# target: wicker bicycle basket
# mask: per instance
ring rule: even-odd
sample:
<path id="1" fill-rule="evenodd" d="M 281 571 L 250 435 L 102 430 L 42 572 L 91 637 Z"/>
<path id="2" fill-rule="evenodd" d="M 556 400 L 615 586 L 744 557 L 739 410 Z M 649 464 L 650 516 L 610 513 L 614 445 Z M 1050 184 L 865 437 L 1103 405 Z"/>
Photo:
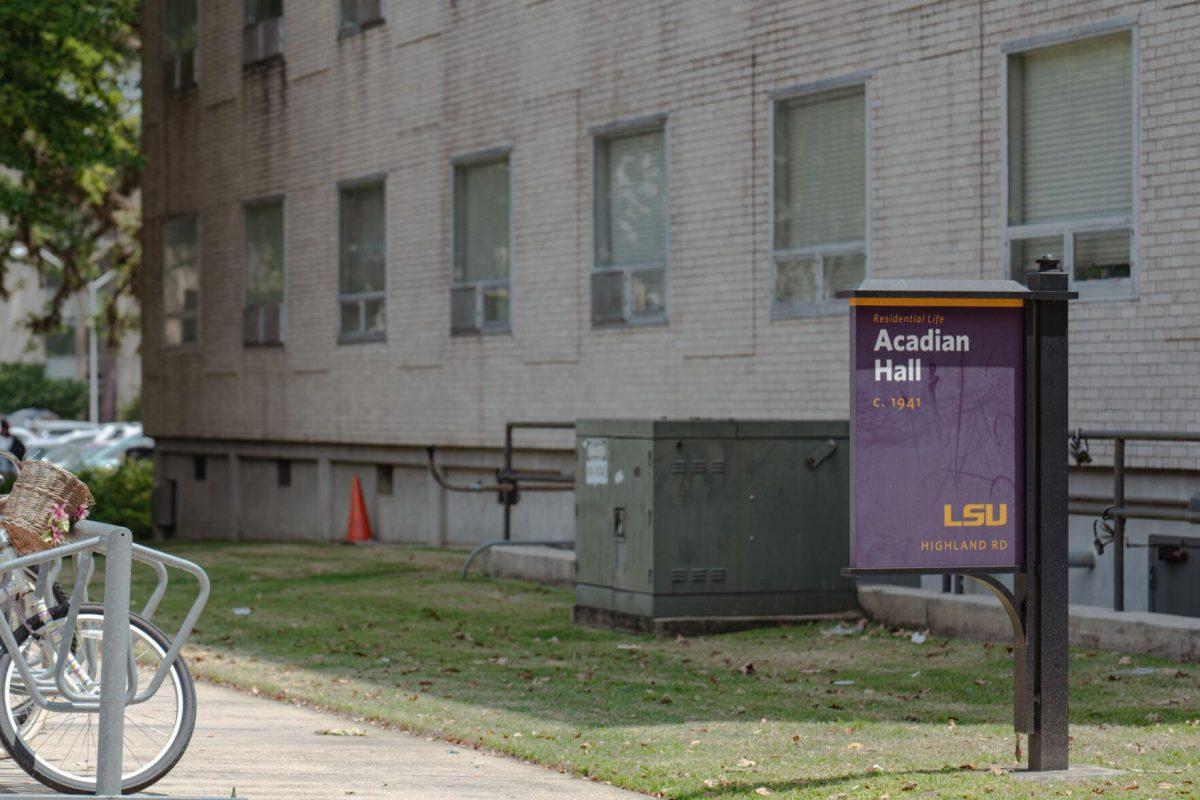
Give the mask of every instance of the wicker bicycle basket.
<path id="1" fill-rule="evenodd" d="M 86 511 L 95 501 L 86 484 L 70 472 L 47 461 L 23 461 L 18 464 L 15 459 L 7 457 L 18 468 L 18 475 L 4 504 L 0 525 L 6 530 L 9 541 L 22 556 L 45 550 L 54 546 L 52 522 L 57 516 L 66 516 L 68 524 L 86 515 Z"/>

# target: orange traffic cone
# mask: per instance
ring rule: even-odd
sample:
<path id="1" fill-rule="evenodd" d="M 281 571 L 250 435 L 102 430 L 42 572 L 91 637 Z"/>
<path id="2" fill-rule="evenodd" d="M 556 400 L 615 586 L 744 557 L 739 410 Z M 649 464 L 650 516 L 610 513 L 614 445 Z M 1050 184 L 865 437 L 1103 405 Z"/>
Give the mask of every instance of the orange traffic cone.
<path id="1" fill-rule="evenodd" d="M 366 508 L 359 476 L 357 474 L 353 476 L 346 542 L 353 544 L 370 541 L 373 537 L 369 518 Z"/>

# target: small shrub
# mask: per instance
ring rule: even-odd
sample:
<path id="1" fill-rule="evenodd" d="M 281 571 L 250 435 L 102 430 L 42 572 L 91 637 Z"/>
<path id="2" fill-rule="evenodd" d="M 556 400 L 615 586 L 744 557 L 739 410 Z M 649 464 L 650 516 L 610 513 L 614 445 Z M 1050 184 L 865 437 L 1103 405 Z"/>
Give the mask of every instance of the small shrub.
<path id="1" fill-rule="evenodd" d="M 78 380 L 49 378 L 45 374 L 45 366 L 40 364 L 8 363 L 0 365 L 0 412 L 9 413 L 27 407 L 48 409 L 64 419 L 80 419 L 85 416 L 87 408 L 87 386 Z"/>
<path id="2" fill-rule="evenodd" d="M 138 537 L 149 537 L 152 532 L 152 498 L 154 482 L 153 462 L 148 459 L 129 459 L 114 469 L 101 469 L 91 468 L 79 471 L 78 475 L 89 487 L 96 501 L 89 516 L 98 521 L 127 527 Z"/>

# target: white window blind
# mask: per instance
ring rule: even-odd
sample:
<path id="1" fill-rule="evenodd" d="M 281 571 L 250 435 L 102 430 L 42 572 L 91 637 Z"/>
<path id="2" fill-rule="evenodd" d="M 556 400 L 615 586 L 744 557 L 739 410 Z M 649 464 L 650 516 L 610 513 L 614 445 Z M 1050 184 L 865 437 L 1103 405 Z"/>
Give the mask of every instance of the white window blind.
<path id="1" fill-rule="evenodd" d="M 452 331 L 468 332 L 508 330 L 509 321 L 510 228 L 511 224 L 509 162 L 507 157 L 490 161 L 457 165 L 455 169 L 454 272 L 452 306 Z"/>
<path id="2" fill-rule="evenodd" d="M 782 103 L 776 114 L 775 173 L 775 236 L 777 249 L 792 249 L 833 243 L 863 240 L 865 230 L 865 126 L 863 90 L 860 86 L 834 92 L 793 99 Z"/>
<path id="3" fill-rule="evenodd" d="M 249 205 L 245 208 L 245 247 L 244 251 L 245 289 L 244 342 L 251 344 L 277 343 L 282 341 L 282 307 L 284 291 L 284 217 L 282 200 L 273 200 Z"/>
<path id="4" fill-rule="evenodd" d="M 199 282 L 198 218 L 193 215 L 169 220 L 163 226 L 163 245 L 162 308 L 164 327 L 164 341 L 168 346 L 197 343 L 198 339 Z"/>
<path id="5" fill-rule="evenodd" d="M 1132 205 L 1132 64 L 1129 33 L 1124 33 L 1020 53 L 1013 57 L 1010 84 L 1013 95 L 1010 111 L 1013 162 L 1010 168 L 1011 223 L 1028 224 L 1130 213 Z"/>
<path id="6" fill-rule="evenodd" d="M 1129 296 L 1133 290 L 1134 247 L 1133 242 L 1134 123 L 1132 33 L 1125 31 L 1012 54 L 1009 59 L 1009 223 L 1008 232 L 1012 277 L 1023 281 L 1038 255 L 1049 254 L 1059 258 L 1081 296 Z"/>
<path id="7" fill-rule="evenodd" d="M 665 260 L 666 236 L 666 195 L 663 138 L 661 129 L 601 140 L 598 176 L 598 263 L 604 265 L 630 265 L 661 263 Z"/>
<path id="8" fill-rule="evenodd" d="M 456 178 L 456 280 L 469 281 L 486 278 L 507 277 L 509 269 L 509 172 L 508 159 L 459 167 Z"/>
<path id="9" fill-rule="evenodd" d="M 340 335 L 343 340 L 356 339 L 382 338 L 385 330 L 385 224 L 383 183 L 342 189 L 340 208 L 340 262 L 339 271 Z"/>
<path id="10" fill-rule="evenodd" d="M 836 292 L 857 286 L 866 274 L 866 129 L 865 88 L 859 85 L 782 100 L 776 105 L 774 137 L 774 279 L 773 312 L 776 316 L 840 310 L 845 304 L 835 299 Z"/>

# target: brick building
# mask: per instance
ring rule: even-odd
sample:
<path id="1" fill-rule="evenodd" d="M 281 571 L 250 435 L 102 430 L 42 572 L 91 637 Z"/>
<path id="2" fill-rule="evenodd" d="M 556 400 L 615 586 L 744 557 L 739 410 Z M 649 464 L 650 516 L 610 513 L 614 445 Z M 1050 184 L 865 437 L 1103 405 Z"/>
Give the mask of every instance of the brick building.
<path id="1" fill-rule="evenodd" d="M 847 414 L 847 314 L 832 293 L 866 276 L 992 278 L 1018 274 L 1042 251 L 1062 256 L 1082 297 L 1072 310 L 1072 426 L 1196 429 L 1200 363 L 1200 229 L 1193 218 L 1200 192 L 1198 9 L 1172 0 L 1001 1 L 667 0 L 251 0 L 238 4 L 162 0 L 145 4 L 145 215 L 144 406 L 147 429 L 159 441 L 161 479 L 174 481 L 180 535 L 329 538 L 340 535 L 351 474 L 361 474 L 381 539 L 474 542 L 499 532 L 494 497 L 442 493 L 426 473 L 424 446 L 434 444 L 462 480 L 488 477 L 507 420 L 636 417 L 844 418 Z M 1194 450 L 1146 445 L 1131 451 L 1135 480 L 1177 495 L 1193 483 Z M 570 495 L 526 496 L 515 518 L 520 534 L 561 537 L 572 531 Z M 531 439 L 526 464 L 570 465 L 570 439 Z M 1095 469 L 1075 474 L 1082 488 L 1105 485 Z"/>

